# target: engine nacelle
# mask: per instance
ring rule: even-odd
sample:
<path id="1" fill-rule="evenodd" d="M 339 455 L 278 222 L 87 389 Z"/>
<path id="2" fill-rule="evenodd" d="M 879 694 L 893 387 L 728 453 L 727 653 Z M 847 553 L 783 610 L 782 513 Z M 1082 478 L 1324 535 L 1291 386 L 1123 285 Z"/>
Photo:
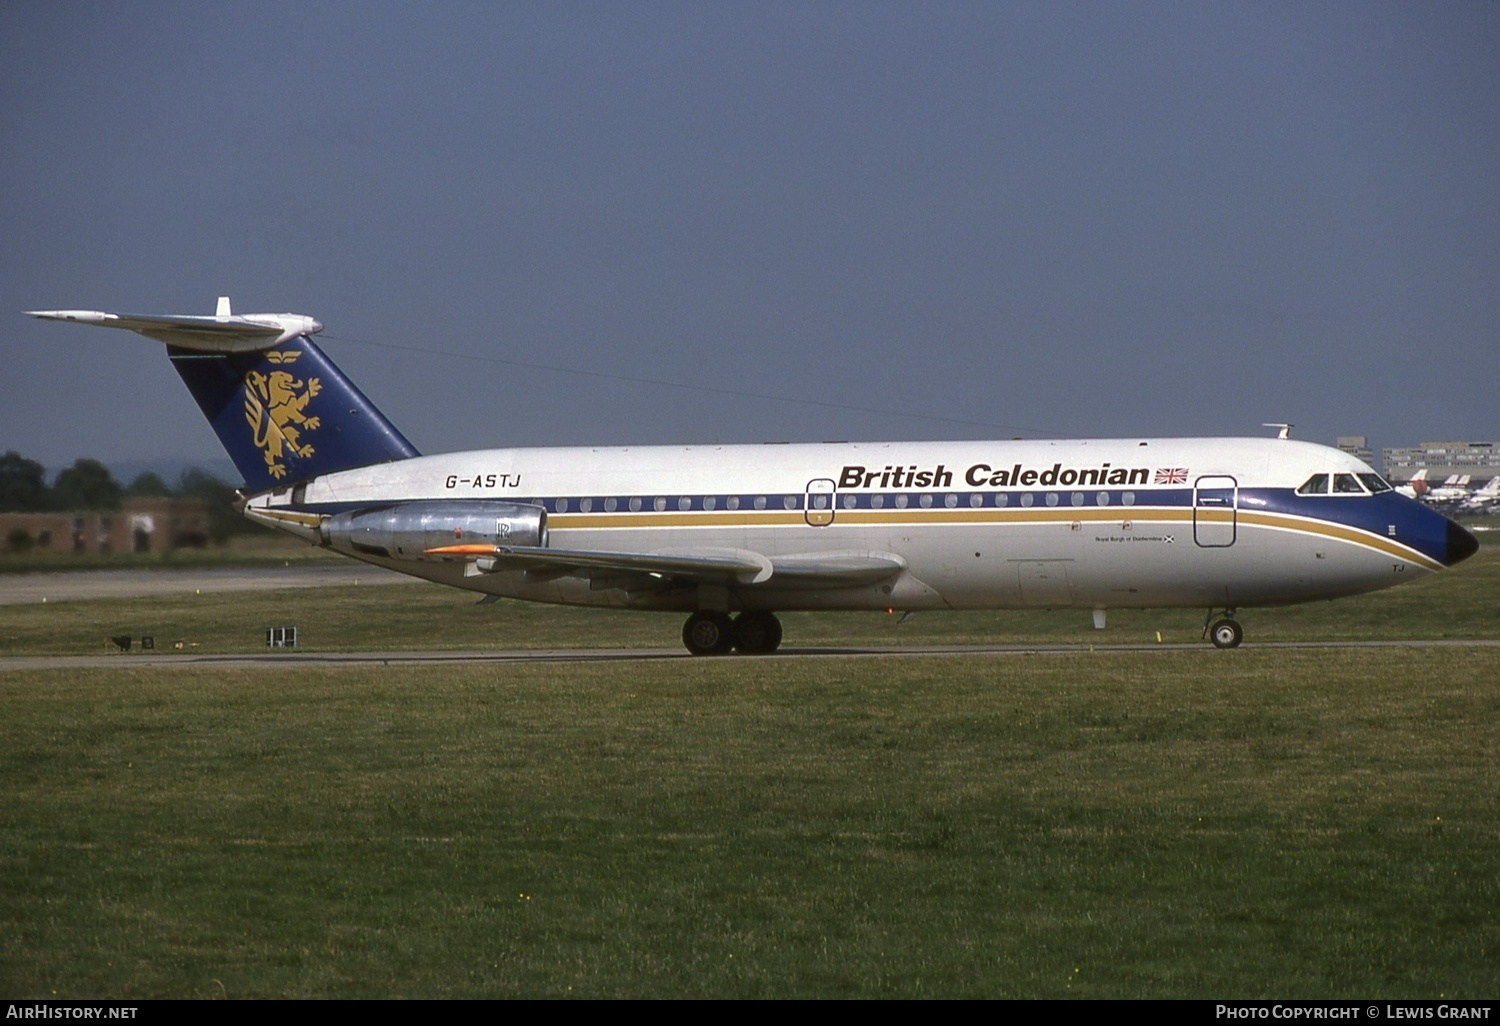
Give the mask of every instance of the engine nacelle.
<path id="1" fill-rule="evenodd" d="M 323 544 L 344 554 L 406 560 L 438 560 L 454 558 L 426 554 L 427 550 L 458 545 L 506 545 L 542 547 L 547 545 L 547 514 L 541 507 L 527 504 L 490 502 L 416 501 L 337 514 L 324 520 L 321 530 Z"/>

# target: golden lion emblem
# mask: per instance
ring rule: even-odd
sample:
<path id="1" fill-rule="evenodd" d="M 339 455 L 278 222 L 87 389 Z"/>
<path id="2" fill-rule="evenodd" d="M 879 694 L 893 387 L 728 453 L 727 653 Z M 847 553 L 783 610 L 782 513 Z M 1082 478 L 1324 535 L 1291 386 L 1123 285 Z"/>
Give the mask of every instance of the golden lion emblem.
<path id="1" fill-rule="evenodd" d="M 285 370 L 273 370 L 268 375 L 253 370 L 245 376 L 245 409 L 247 422 L 252 427 L 254 444 L 262 450 L 269 475 L 278 479 L 285 476 L 287 467 L 280 461 L 287 452 L 305 458 L 314 455 L 314 448 L 302 441 L 302 432 L 316 430 L 320 423 L 319 417 L 304 414 L 309 401 L 322 390 L 319 378 L 311 378 L 304 382 Z M 292 363 L 300 352 L 266 353 L 271 363 Z"/>

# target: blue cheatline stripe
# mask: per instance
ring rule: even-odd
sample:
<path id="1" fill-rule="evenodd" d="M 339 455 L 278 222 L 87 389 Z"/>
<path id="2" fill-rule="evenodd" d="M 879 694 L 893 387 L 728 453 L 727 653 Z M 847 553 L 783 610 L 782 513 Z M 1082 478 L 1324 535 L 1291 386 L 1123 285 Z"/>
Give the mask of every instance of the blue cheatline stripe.
<path id="1" fill-rule="evenodd" d="M 1191 506 L 1192 491 L 1095 490 L 919 492 L 840 493 L 830 497 L 834 513 L 855 510 L 889 511 L 926 509 L 1087 508 L 1129 508 L 1144 500 L 1155 506 Z M 805 493 L 788 493 L 692 495 L 642 493 L 633 495 L 593 496 L 537 496 L 509 499 L 489 493 L 483 499 L 538 505 L 553 513 L 616 513 L 800 511 L 809 508 Z M 829 508 L 813 505 L 814 510 Z"/>

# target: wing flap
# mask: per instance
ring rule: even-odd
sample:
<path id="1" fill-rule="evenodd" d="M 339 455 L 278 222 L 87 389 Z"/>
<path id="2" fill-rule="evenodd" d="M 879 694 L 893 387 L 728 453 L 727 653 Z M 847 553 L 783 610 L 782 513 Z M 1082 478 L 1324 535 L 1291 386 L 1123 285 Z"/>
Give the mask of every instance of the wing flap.
<path id="1" fill-rule="evenodd" d="M 775 557 L 772 561 L 775 582 L 779 585 L 788 584 L 823 587 L 832 586 L 854 587 L 871 584 L 901 573 L 907 565 L 904 559 L 894 554 L 855 551 L 843 552 L 815 553 Z"/>
<path id="2" fill-rule="evenodd" d="M 770 577 L 772 570 L 769 560 L 757 554 L 740 550 L 706 550 L 660 553 L 634 553 L 542 547 L 457 545 L 425 550 L 428 555 L 477 557 L 489 572 L 521 569 L 542 579 L 543 575 L 593 577 L 636 575 L 666 580 L 724 584 L 753 584 Z"/>
<path id="3" fill-rule="evenodd" d="M 745 550 L 711 549 L 653 553 L 642 553 L 538 547 L 469 545 L 428 548 L 425 555 L 473 558 L 477 572 L 525 571 L 530 579 L 543 580 L 564 576 L 585 577 L 601 587 L 625 586 L 625 582 L 650 577 L 661 583 L 687 584 L 760 585 L 770 582 L 783 587 L 858 587 L 898 575 L 907 567 L 904 559 L 893 554 L 852 551 L 769 557 Z"/>

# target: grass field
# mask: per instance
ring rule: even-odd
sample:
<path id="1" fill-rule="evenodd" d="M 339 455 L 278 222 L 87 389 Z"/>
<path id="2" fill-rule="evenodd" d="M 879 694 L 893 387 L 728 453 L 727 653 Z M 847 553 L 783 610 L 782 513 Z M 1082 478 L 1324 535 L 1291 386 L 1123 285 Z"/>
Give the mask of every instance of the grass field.
<path id="1" fill-rule="evenodd" d="M 1234 996 L 1495 996 L 1500 946 L 1500 795 L 1493 784 L 1500 696 L 1490 652 L 1445 652 L 1437 673 L 1410 674 L 1374 651 L 1188 652 L 972 659 L 688 660 L 673 663 L 298 671 L 37 672 L 6 676 L 0 871 L 0 991 L 13 996 Z"/>
<path id="2" fill-rule="evenodd" d="M 1246 611 L 1247 648 L 1223 653 L 1199 644 L 1135 652 L 957 658 L 687 659 L 634 663 L 222 668 L 133 666 L 0 673 L 0 994 L 17 997 L 496 996 L 1494 997 L 1500 993 L 1500 681 L 1494 648 L 1256 650 L 1256 640 L 1333 637 L 1493 637 L 1499 567 L 1492 546 L 1454 572 L 1375 596 L 1282 611 Z M 416 586 L 238 596 L 230 601 L 101 602 L 0 608 L 4 651 L 91 651 L 108 625 L 200 632 L 204 647 L 251 650 L 268 623 L 296 622 L 315 647 L 674 645 L 680 618 L 472 604 L 472 597 Z M 788 617 L 788 645 L 1033 640 L 1195 640 L 1201 618 L 1182 611 L 1112 615 L 1110 631 L 1092 632 L 1085 613 L 925 616 L 897 628 L 888 617 Z"/>
<path id="3" fill-rule="evenodd" d="M 107 636 L 152 636 L 159 652 L 182 640 L 186 652 L 217 653 L 263 651 L 266 626 L 296 625 L 301 647 L 317 651 L 619 647 L 673 648 L 680 645 L 681 614 L 548 607 L 510 601 L 480 607 L 475 594 L 426 584 L 414 584 L 6 606 L 0 606 L 0 655 L 92 654 L 104 651 Z M 1500 638 L 1500 544 L 1491 542 L 1459 567 L 1372 595 L 1277 609 L 1246 609 L 1241 614 L 1248 644 L 1271 641 Z M 1155 642 L 1159 633 L 1164 644 L 1200 644 L 1202 610 L 1110 610 L 1108 629 L 1095 632 L 1088 611 L 1009 611 L 974 613 L 924 613 L 905 623 L 884 613 L 785 614 L 787 647 L 917 644 Z"/>

